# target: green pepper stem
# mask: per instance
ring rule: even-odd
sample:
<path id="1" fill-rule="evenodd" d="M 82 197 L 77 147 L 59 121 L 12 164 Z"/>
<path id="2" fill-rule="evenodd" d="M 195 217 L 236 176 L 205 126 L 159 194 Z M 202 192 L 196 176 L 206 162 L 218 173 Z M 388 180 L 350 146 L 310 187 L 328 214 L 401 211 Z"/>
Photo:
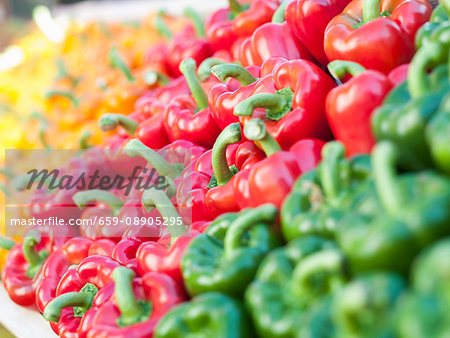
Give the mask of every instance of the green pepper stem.
<path id="1" fill-rule="evenodd" d="M 234 115 L 241 116 L 252 116 L 255 109 L 260 108 L 264 108 L 270 111 L 273 116 L 282 115 L 285 110 L 290 110 L 291 106 L 291 102 L 283 95 L 272 94 L 268 93 L 258 93 L 260 94 L 255 94 L 237 104 L 234 109 Z"/>
<path id="2" fill-rule="evenodd" d="M 167 195 L 164 191 L 152 188 L 152 189 L 145 190 L 142 196 L 142 203 L 147 210 L 153 207 L 156 207 L 163 218 L 167 219 L 167 226 L 170 234 L 172 238 L 172 244 L 179 237 L 186 233 L 187 229 L 186 225 L 181 221 L 181 217 Z"/>
<path id="3" fill-rule="evenodd" d="M 274 13 L 272 17 L 272 23 L 283 23 L 285 20 L 285 11 L 286 7 L 290 4 L 291 1 L 287 0 L 280 4 L 280 5 Z"/>
<path id="4" fill-rule="evenodd" d="M 320 178 L 322 183 L 322 187 L 327 198 L 332 202 L 336 200 L 340 193 L 342 186 L 344 182 L 342 182 L 343 179 L 341 173 L 342 168 L 342 162 L 347 163 L 345 156 L 345 150 L 343 146 L 340 142 L 334 141 L 335 142 L 330 142 L 325 145 L 322 151 L 322 157 L 323 159 L 320 165 Z"/>
<path id="5" fill-rule="evenodd" d="M 121 315 L 118 321 L 118 326 L 128 326 L 147 320 L 150 316 L 151 312 L 149 304 L 142 300 L 137 300 L 134 293 L 133 284 L 133 280 L 136 274 L 130 269 L 122 266 L 114 269 L 113 274 L 113 279 L 115 283 L 115 290 L 114 292 Z"/>
<path id="6" fill-rule="evenodd" d="M 412 98 L 416 98 L 422 96 L 430 91 L 430 86 L 428 78 L 428 73 L 427 71 L 429 67 L 444 61 L 445 53 L 444 47 L 439 43 L 431 42 L 426 45 L 426 48 L 420 48 L 412 59 L 408 72 L 407 85 Z"/>
<path id="7" fill-rule="evenodd" d="M 178 177 L 181 173 L 183 169 L 182 164 L 174 164 L 170 163 L 160 155 L 156 152 L 150 148 L 146 146 L 139 140 L 133 139 L 128 142 L 124 148 L 126 150 L 126 154 L 131 157 L 143 157 L 146 161 L 150 163 L 153 168 L 162 176 L 167 176 L 173 179 Z"/>
<path id="8" fill-rule="evenodd" d="M 50 302 L 46 306 L 44 311 L 43 316 L 47 321 L 56 322 L 60 320 L 62 309 L 70 307 L 74 307 L 74 315 L 77 317 L 81 317 L 92 305 L 94 297 L 98 291 L 98 288 L 92 284 L 88 283 L 78 292 L 71 292 L 63 294 L 55 298 Z"/>
<path id="9" fill-rule="evenodd" d="M 23 254 L 26 261 L 28 262 L 29 266 L 25 274 L 30 278 L 34 278 L 34 277 L 40 269 L 43 263 L 48 256 L 48 252 L 44 250 L 40 252 L 36 251 L 36 246 L 39 242 L 40 244 L 41 236 L 38 231 L 32 230 L 27 235 L 24 239 L 22 245 Z"/>
<path id="10" fill-rule="evenodd" d="M 330 62 L 327 67 L 330 72 L 333 76 L 335 78 L 340 80 L 344 78 L 347 74 L 349 74 L 354 77 L 358 76 L 366 71 L 366 68 L 365 68 L 358 63 L 349 61 L 336 60 L 331 62 Z"/>
<path id="11" fill-rule="evenodd" d="M 236 0 L 228 0 L 230 10 L 235 16 L 246 10 L 248 7 L 240 3 Z"/>
<path id="12" fill-rule="evenodd" d="M 138 127 L 138 123 L 129 117 L 122 114 L 110 113 L 102 115 L 99 121 L 99 126 L 102 131 L 111 131 L 115 129 L 119 126 L 126 130 L 126 131 L 130 136 L 134 135 Z"/>
<path id="13" fill-rule="evenodd" d="M 70 101 L 71 101 L 74 107 L 76 108 L 79 106 L 80 102 L 78 99 L 76 99 L 72 93 L 65 91 L 54 90 L 46 92 L 45 97 L 47 99 L 49 99 L 55 97 L 62 97 L 66 98 Z"/>
<path id="14" fill-rule="evenodd" d="M 166 85 L 170 83 L 170 79 L 167 76 L 160 72 L 153 70 L 148 70 L 143 75 L 145 83 L 148 85 L 154 85 L 158 84 L 162 86 Z"/>
<path id="15" fill-rule="evenodd" d="M 204 27 L 203 20 L 198 13 L 193 8 L 189 7 L 188 7 L 184 9 L 183 14 L 188 18 L 189 18 L 193 25 L 197 36 L 200 37 L 205 37 L 205 29 Z"/>
<path id="16" fill-rule="evenodd" d="M 182 61 L 179 66 L 180 71 L 185 77 L 190 90 L 199 110 L 202 110 L 208 107 L 208 96 L 203 89 L 199 80 L 196 74 L 196 64 L 195 60 L 191 58 L 187 58 Z"/>
<path id="17" fill-rule="evenodd" d="M 131 71 L 121 56 L 118 49 L 116 47 L 112 47 L 109 53 L 109 59 L 112 66 L 112 67 L 117 68 L 122 71 L 122 72 L 130 83 L 135 81 L 135 79 L 132 74 Z"/>
<path id="18" fill-rule="evenodd" d="M 230 256 L 234 251 L 242 246 L 241 242 L 242 238 L 246 232 L 254 226 L 259 225 L 262 223 L 270 223 L 274 221 L 278 213 L 277 208 L 272 204 L 265 204 L 257 208 L 249 209 L 244 211 L 233 221 L 228 230 L 225 237 L 224 242 L 224 250 L 225 256 Z"/>
<path id="19" fill-rule="evenodd" d="M 265 153 L 267 157 L 281 150 L 281 148 L 277 141 L 268 133 L 264 123 L 261 119 L 257 118 L 253 118 L 253 119 L 247 122 L 244 128 L 244 134 L 246 138 L 255 142 Z"/>
<path id="20" fill-rule="evenodd" d="M 377 193 L 385 210 L 391 215 L 395 215 L 401 212 L 404 200 L 400 191 L 397 181 L 398 180 L 395 166 L 397 158 L 397 152 L 393 144 L 386 141 L 377 144 L 374 149 L 371 155 L 374 169 L 375 185 Z"/>
<path id="21" fill-rule="evenodd" d="M 124 203 L 120 198 L 110 192 L 105 190 L 93 189 L 94 190 L 82 191 L 78 192 L 73 195 L 73 200 L 79 208 L 83 208 L 87 206 L 91 202 L 97 201 L 106 204 L 110 207 L 112 211 L 112 215 L 117 216 Z"/>
<path id="22" fill-rule="evenodd" d="M 221 60 L 211 57 L 206 59 L 199 65 L 199 66 L 197 70 L 197 75 L 202 82 L 203 82 L 210 78 L 211 74 L 211 68 L 218 65 L 225 64 L 225 62 Z"/>
<path id="23" fill-rule="evenodd" d="M 212 166 L 217 182 L 218 186 L 224 185 L 232 178 L 233 174 L 228 165 L 226 155 L 226 151 L 228 146 L 236 143 L 241 140 L 241 128 L 239 123 L 232 123 L 225 128 L 220 134 L 217 138 L 214 144 L 212 151 Z"/>
<path id="24" fill-rule="evenodd" d="M 364 0 L 363 9 L 363 17 L 364 23 L 367 23 L 381 16 L 381 12 L 380 8 L 381 0 Z"/>
<path id="25" fill-rule="evenodd" d="M 0 248 L 4 249 L 9 251 L 10 250 L 16 245 L 16 242 L 10 239 L 6 238 L 2 236 L 0 236 Z"/>
<path id="26" fill-rule="evenodd" d="M 307 256 L 300 261 L 295 268 L 293 274 L 291 287 L 290 291 L 294 294 L 296 298 L 302 299 L 307 303 L 315 301 L 319 297 L 326 293 L 331 293 L 344 284 L 349 278 L 349 274 L 345 256 L 339 251 L 335 249 L 330 249 L 317 252 Z M 315 276 L 321 276 L 319 283 Z"/>
<path id="27" fill-rule="evenodd" d="M 171 39 L 173 35 L 171 31 L 167 25 L 164 19 L 164 11 L 159 11 L 155 19 L 154 23 L 157 30 L 159 34 L 163 36 L 166 40 L 170 40 Z"/>
<path id="28" fill-rule="evenodd" d="M 229 63 L 225 63 L 227 64 L 222 64 L 216 65 L 211 68 L 211 73 L 218 79 L 222 82 L 225 82 L 229 78 L 233 78 L 240 82 L 241 86 L 246 86 L 253 83 L 257 80 L 248 70 L 241 66 L 237 64 Z"/>

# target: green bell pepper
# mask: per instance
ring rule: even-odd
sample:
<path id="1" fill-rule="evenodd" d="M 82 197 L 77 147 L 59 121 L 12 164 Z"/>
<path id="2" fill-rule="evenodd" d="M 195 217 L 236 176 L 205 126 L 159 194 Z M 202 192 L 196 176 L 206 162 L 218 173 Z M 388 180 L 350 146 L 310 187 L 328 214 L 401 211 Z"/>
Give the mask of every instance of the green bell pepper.
<path id="1" fill-rule="evenodd" d="M 253 279 L 259 264 L 267 253 L 275 247 L 281 245 L 281 240 L 273 227 L 278 211 L 274 205 L 266 204 L 254 209 L 247 209 L 239 213 L 228 214 L 209 226 L 206 232 L 195 237 L 186 249 L 181 262 L 181 268 L 187 291 L 192 296 L 207 292 L 216 291 L 232 296 L 240 297 L 247 286 Z"/>
<path id="2" fill-rule="evenodd" d="M 294 239 L 284 247 L 275 249 L 267 255 L 259 268 L 255 279 L 248 287 L 245 294 L 245 301 L 253 320 L 257 332 L 260 337 L 294 337 L 305 331 L 316 320 L 323 324 L 327 322 L 327 314 L 321 311 L 314 310 L 315 305 L 323 298 L 331 294 L 342 286 L 350 278 L 346 259 L 334 241 L 311 235 Z M 322 316 L 316 317 L 310 311 L 316 312 Z M 329 325 L 325 325 L 323 329 L 329 331 Z M 319 332 L 321 328 L 316 328 Z"/>
<path id="3" fill-rule="evenodd" d="M 449 25 L 449 18 L 443 6 L 438 5 L 434 10 L 430 18 L 430 21 L 421 26 L 417 32 L 415 37 L 415 41 L 416 49 L 418 49 L 425 45 L 429 42 L 433 40 L 433 36 L 437 29 L 441 29 L 441 28 Z"/>
<path id="4" fill-rule="evenodd" d="M 382 272 L 372 272 L 361 275 L 346 285 L 339 291 L 334 296 L 332 307 L 332 315 L 337 337 L 355 338 L 360 337 L 395 337 L 394 322 L 393 316 L 397 300 L 406 288 L 406 282 L 402 277 L 394 273 Z"/>
<path id="5" fill-rule="evenodd" d="M 362 205 L 371 200 L 378 200 L 381 208 L 375 213 L 358 213 L 360 206 L 356 204 L 353 212 L 346 215 L 339 224 L 336 238 L 340 246 L 351 262 L 352 271 L 356 273 L 364 271 L 381 270 L 387 270 L 407 273 L 414 258 L 424 247 L 442 237 L 450 234 L 450 179 L 435 172 L 429 171 L 397 175 L 395 166 L 399 158 L 398 152 L 391 142 L 381 142 L 376 145 L 372 154 L 372 164 L 374 168 L 374 187 L 365 192 L 361 192 L 364 198 L 354 197 Z"/>
<path id="6" fill-rule="evenodd" d="M 173 338 L 186 337 L 207 338 L 211 337 L 224 338 L 246 338 L 254 336 L 250 322 L 251 322 L 242 304 L 238 301 L 218 292 L 212 292 L 200 295 L 194 298 L 190 301 L 177 306 L 169 311 L 159 322 L 156 327 L 154 337 L 157 338 Z"/>
<path id="7" fill-rule="evenodd" d="M 438 112 L 432 118 L 426 128 L 426 136 L 431 153 L 432 158 L 437 168 L 448 175 L 450 175 L 450 98 L 450 94 L 447 94 L 442 102 Z"/>
<path id="8" fill-rule="evenodd" d="M 357 156 L 347 160 L 344 155 L 345 151 L 343 145 L 338 142 L 330 142 L 325 145 L 322 151 L 322 161 L 317 168 L 301 176 L 296 182 L 290 194 L 283 204 L 281 211 L 281 218 L 282 232 L 285 239 L 289 241 L 297 237 L 312 234 L 327 237 L 333 237 L 338 220 L 344 215 L 343 206 L 345 200 L 353 190 L 370 176 L 370 157 L 366 155 Z"/>

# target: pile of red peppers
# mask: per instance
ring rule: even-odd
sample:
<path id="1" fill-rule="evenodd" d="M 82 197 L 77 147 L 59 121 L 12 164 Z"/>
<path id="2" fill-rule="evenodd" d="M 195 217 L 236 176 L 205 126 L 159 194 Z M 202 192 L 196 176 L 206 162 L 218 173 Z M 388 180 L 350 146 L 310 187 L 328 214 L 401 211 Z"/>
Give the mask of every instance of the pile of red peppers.
<path id="1" fill-rule="evenodd" d="M 267 317 L 258 316 L 270 291 L 261 289 L 264 283 L 279 283 L 268 257 L 279 260 L 279 269 L 301 285 L 286 284 L 285 294 L 301 290 L 313 297 L 315 279 L 327 279 L 329 289 L 349 278 L 341 262 L 340 249 L 333 247 L 334 235 L 302 244 L 287 230 L 294 217 L 286 211 L 298 193 L 298 214 L 320 210 L 325 199 L 335 194 L 339 185 L 350 182 L 354 157 L 370 155 L 377 141 L 373 131 L 372 116 L 390 94 L 401 89 L 415 65 L 409 66 L 417 50 L 417 31 L 430 20 L 433 9 L 425 0 L 230 0 L 228 7 L 217 10 L 204 20 L 190 8 L 184 12 L 190 23 L 178 33 L 171 32 L 165 22 L 166 13 L 159 12 L 154 23 L 165 40 L 148 51 L 146 76 L 155 86 L 136 100 L 134 111 L 111 111 L 99 119 L 99 128 L 110 134 L 97 153 L 95 148 L 88 149 L 65 168 L 65 172 L 73 174 L 100 167 L 110 173 L 128 175 L 126 163 L 155 172 L 168 183 L 165 189 L 135 190 L 131 194 L 95 189 L 73 189 L 35 193 L 28 209 L 29 215 L 41 219 L 52 216 L 92 220 L 102 216 L 118 218 L 120 225 L 113 229 L 80 227 L 77 236 L 54 235 L 51 230 L 32 229 L 19 244 L 2 237 L 0 245 L 10 250 L 0 279 L 13 302 L 41 312 L 56 334 L 64 338 L 133 337 L 334 337 L 325 333 L 328 323 L 322 317 L 300 318 L 301 328 L 288 330 L 280 317 L 270 326 Z M 325 256 L 291 271 L 298 260 L 324 249 L 334 266 L 325 265 Z M 145 224 L 127 225 L 127 219 L 177 219 L 163 227 Z M 326 298 L 314 311 L 302 303 L 310 315 L 327 312 Z M 330 155 L 333 141 L 339 141 L 343 149 L 339 155 Z M 307 233 L 321 221 L 317 220 L 294 231 Z M 341 171 L 338 177 L 326 169 L 331 162 Z M 59 210 L 62 205 L 75 207 L 69 215 Z M 315 269 L 322 271 L 322 275 L 311 277 Z M 368 192 L 374 190 L 372 181 L 367 183 Z M 449 47 L 443 29 L 441 40 Z M 280 316 L 295 316 L 299 314 L 285 314 L 280 308 Z M 316 171 L 322 182 L 317 189 Z M 253 304 L 260 304 L 261 308 L 252 312 Z M 348 312 L 342 322 L 354 318 Z M 369 209 L 376 203 L 367 198 Z M 445 2 L 440 10 L 450 8 Z M 119 65 L 125 73 L 127 64 Z"/>

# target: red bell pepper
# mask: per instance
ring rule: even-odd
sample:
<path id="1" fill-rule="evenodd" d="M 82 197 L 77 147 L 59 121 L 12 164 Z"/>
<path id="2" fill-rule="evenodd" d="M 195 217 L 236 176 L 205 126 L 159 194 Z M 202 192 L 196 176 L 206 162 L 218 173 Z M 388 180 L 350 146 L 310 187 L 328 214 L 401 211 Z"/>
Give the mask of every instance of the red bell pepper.
<path id="1" fill-rule="evenodd" d="M 324 33 L 329 21 L 337 15 L 341 13 L 350 0 L 294 0 L 288 5 L 285 11 L 286 22 L 293 32 L 302 42 L 319 63 L 325 66 L 328 62 L 324 49 Z"/>
<path id="2" fill-rule="evenodd" d="M 125 337 L 151 337 L 160 318 L 175 305 L 186 300 L 186 297 L 183 290 L 167 275 L 155 273 L 149 273 L 140 278 L 135 278 L 133 271 L 124 267 L 115 268 L 113 275 L 115 286 L 114 294 L 110 301 L 100 306 L 91 322 L 92 326 L 86 335 L 89 337 Z"/>
<path id="3" fill-rule="evenodd" d="M 331 135 L 325 115 L 325 99 L 328 92 L 336 85 L 318 66 L 307 60 L 294 60 L 290 61 L 278 58 L 267 61 L 271 64 L 277 65 L 273 71 L 274 92 L 254 94 L 234 107 L 234 115 L 241 116 L 240 120 L 244 126 L 252 115 L 264 119 L 268 131 L 277 141 L 283 149 L 287 149 L 300 139 L 309 138 L 316 138 L 324 140 L 330 139 Z M 255 110 L 262 107 L 268 110 Z"/>
<path id="4" fill-rule="evenodd" d="M 52 322 L 52 327 L 55 333 L 63 337 L 74 337 L 80 325 L 81 318 L 92 305 L 93 299 L 97 292 L 111 281 L 114 269 L 121 265 L 120 263 L 110 257 L 95 255 L 84 258 L 77 267 L 69 269 L 62 277 L 57 287 L 56 296 L 52 301 L 48 303 L 44 310 L 44 318 Z"/>
<path id="5" fill-rule="evenodd" d="M 244 133 L 248 139 L 253 140 L 263 149 L 268 157 L 253 165 L 251 169 L 235 175 L 234 188 L 235 197 L 240 207 L 255 207 L 265 203 L 271 203 L 280 208 L 284 199 L 289 193 L 296 179 L 302 174 L 315 168 L 321 159 L 321 149 L 326 142 L 314 139 L 303 139 L 297 142 L 287 151 L 282 151 L 274 138 L 268 133 L 262 120 L 255 118 L 248 122 L 244 129 Z"/>
<path id="6" fill-rule="evenodd" d="M 330 21 L 325 31 L 324 46 L 328 60 L 341 60 L 357 62 L 367 69 L 372 69 L 387 74 L 395 67 L 410 61 L 415 52 L 414 43 L 415 34 L 419 27 L 429 20 L 433 8 L 426 1 L 418 0 L 352 0 L 342 12 Z M 382 45 L 383 52 L 379 53 Z"/>
<path id="7" fill-rule="evenodd" d="M 194 59 L 184 59 L 180 65 L 180 69 L 185 77 L 192 94 L 192 96 L 180 96 L 173 99 L 167 107 L 164 114 L 164 127 L 171 141 L 179 139 L 184 139 L 203 146 L 207 148 L 211 148 L 220 131 L 211 114 L 208 104 L 208 97 L 202 88 L 199 80 L 196 75 L 196 64 Z"/>
<path id="8" fill-rule="evenodd" d="M 347 61 L 333 61 L 328 66 L 331 73 L 338 79 L 342 79 L 349 73 L 352 77 L 349 81 L 331 90 L 326 99 L 326 107 L 327 117 L 331 128 L 336 139 L 343 143 L 346 149 L 346 155 L 351 156 L 359 154 L 366 154 L 370 153 L 375 141 L 371 128 L 371 117 L 374 110 L 383 102 L 384 98 L 396 84 L 391 78 L 380 72 L 373 70 L 368 70 L 356 63 Z M 398 67 L 391 72 L 394 76 L 395 82 L 402 82 L 406 80 L 407 73 L 404 66 L 400 66 L 402 73 L 398 77 Z"/>

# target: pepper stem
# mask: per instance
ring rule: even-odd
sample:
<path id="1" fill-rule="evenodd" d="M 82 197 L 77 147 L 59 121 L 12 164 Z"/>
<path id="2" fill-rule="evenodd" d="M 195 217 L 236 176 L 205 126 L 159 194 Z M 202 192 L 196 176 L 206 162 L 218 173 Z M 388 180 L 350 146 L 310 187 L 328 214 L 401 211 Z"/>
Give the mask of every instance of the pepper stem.
<path id="1" fill-rule="evenodd" d="M 78 107 L 80 103 L 78 99 L 76 99 L 72 93 L 64 91 L 55 90 L 51 90 L 51 91 L 46 92 L 45 97 L 46 99 L 50 99 L 54 97 L 62 97 L 66 98 L 70 101 L 71 101 L 74 107 L 76 108 Z"/>
<path id="2" fill-rule="evenodd" d="M 9 251 L 10 250 L 16 245 L 16 242 L 10 239 L 6 238 L 2 236 L 0 236 L 0 248 L 4 249 Z"/>
<path id="3" fill-rule="evenodd" d="M 228 0 L 229 6 L 230 9 L 234 16 L 235 16 L 248 9 L 248 6 L 244 5 L 240 3 L 236 0 Z"/>
<path id="4" fill-rule="evenodd" d="M 163 218 L 167 219 L 167 226 L 170 234 L 172 238 L 172 243 L 179 237 L 186 233 L 187 229 L 185 224 L 182 222 L 181 217 L 167 195 L 163 190 L 153 189 L 145 190 L 142 196 L 142 203 L 147 210 L 153 207 L 156 207 Z"/>
<path id="5" fill-rule="evenodd" d="M 164 19 L 164 11 L 159 11 L 155 19 L 154 23 L 157 30 L 159 34 L 163 36 L 166 40 L 170 40 L 171 39 L 173 35 L 171 31 L 167 25 Z"/>
<path id="6" fill-rule="evenodd" d="M 112 66 L 112 67 L 117 68 L 122 71 L 122 72 L 130 83 L 135 81 L 135 79 L 132 74 L 131 71 L 121 56 L 118 49 L 114 47 L 110 49 L 109 56 L 109 60 Z"/>
<path id="7" fill-rule="evenodd" d="M 281 148 L 277 141 L 268 133 L 264 123 L 260 118 L 254 118 L 246 123 L 244 130 L 244 134 L 246 138 L 255 142 L 265 153 L 267 157 L 281 150 Z"/>
<path id="8" fill-rule="evenodd" d="M 36 245 L 40 243 L 41 239 L 41 234 L 37 231 L 33 230 L 24 238 L 22 246 L 23 254 L 26 261 L 28 262 L 29 266 L 26 272 L 26 274 L 29 278 L 33 278 L 37 274 L 45 260 L 49 254 L 47 251 L 43 250 L 39 252 L 36 249 Z"/>
<path id="9" fill-rule="evenodd" d="M 408 72 L 407 83 L 411 97 L 416 98 L 422 96 L 430 91 L 430 86 L 428 78 L 428 68 L 440 63 L 446 61 L 445 57 L 446 53 L 442 44 L 433 42 L 426 44 L 426 48 L 420 48 L 412 59 Z"/>
<path id="10" fill-rule="evenodd" d="M 139 140 L 133 139 L 128 142 L 124 148 L 126 150 L 126 154 L 131 157 L 142 157 L 148 162 L 152 165 L 159 174 L 163 176 L 167 176 L 173 179 L 178 177 L 181 173 L 183 169 L 183 164 L 174 164 L 170 163 L 160 155 L 156 152 L 150 148 L 146 146 Z"/>
<path id="11" fill-rule="evenodd" d="M 112 211 L 112 215 L 117 216 L 124 203 L 120 198 L 110 192 L 105 190 L 93 189 L 94 190 L 82 191 L 78 192 L 73 195 L 73 200 L 79 208 L 83 208 L 87 206 L 91 202 L 98 201 L 106 204 L 110 207 Z"/>
<path id="12" fill-rule="evenodd" d="M 263 108 L 267 109 L 267 117 L 273 120 L 278 120 L 291 110 L 292 104 L 292 100 L 293 94 L 289 87 L 278 91 L 274 94 L 267 93 L 263 93 L 255 94 L 237 104 L 234 108 L 234 115 L 241 116 L 252 116 L 254 110 L 258 108 Z"/>
<path id="13" fill-rule="evenodd" d="M 205 30 L 202 18 L 200 16 L 193 8 L 189 7 L 188 7 L 184 9 L 183 14 L 187 17 L 189 18 L 193 25 L 197 36 L 200 37 L 205 37 Z"/>
<path id="14" fill-rule="evenodd" d="M 389 214 L 394 215 L 398 214 L 401 211 L 404 201 L 397 182 L 397 174 L 395 169 L 395 165 L 397 157 L 397 152 L 393 144 L 386 141 L 377 144 L 374 149 L 371 156 L 374 169 L 375 185 L 377 193 L 383 206 Z"/>
<path id="15" fill-rule="evenodd" d="M 63 294 L 55 298 L 50 302 L 46 306 L 44 311 L 43 316 L 47 321 L 53 322 L 57 322 L 60 320 L 62 309 L 70 307 L 74 307 L 74 317 L 82 317 L 87 310 L 92 306 L 93 299 L 97 292 L 98 292 L 98 288 L 92 284 L 88 283 L 78 292 L 71 292 Z"/>
<path id="16" fill-rule="evenodd" d="M 381 2 L 381 0 L 364 0 L 363 9 L 363 17 L 364 23 L 367 23 L 381 16 L 380 6 Z"/>
<path id="17" fill-rule="evenodd" d="M 241 128 L 239 123 L 232 123 L 225 128 L 220 134 L 217 138 L 214 144 L 212 151 L 212 166 L 217 183 L 218 186 L 224 185 L 232 178 L 233 174 L 228 165 L 226 155 L 226 151 L 228 146 L 236 143 L 241 140 Z"/>
<path id="18" fill-rule="evenodd" d="M 253 83 L 257 80 L 249 71 L 240 65 L 231 63 L 216 65 L 211 68 L 211 73 L 218 79 L 222 82 L 225 82 L 229 78 L 233 78 L 240 82 L 241 86 L 246 86 Z"/>
<path id="19" fill-rule="evenodd" d="M 358 63 L 349 61 L 336 60 L 331 62 L 327 65 L 327 67 L 329 71 L 332 75 L 335 78 L 339 80 L 343 79 L 347 74 L 349 74 L 353 77 L 355 77 L 365 72 L 367 70 L 363 66 Z"/>
<path id="20" fill-rule="evenodd" d="M 225 64 L 225 62 L 221 60 L 211 57 L 206 59 L 199 65 L 199 66 L 197 70 L 197 75 L 202 82 L 203 82 L 210 78 L 211 74 L 211 68 L 218 65 Z"/>
<path id="21" fill-rule="evenodd" d="M 291 1 L 287 0 L 280 4 L 280 5 L 274 13 L 272 17 L 272 23 L 283 23 L 285 20 L 285 11 L 286 7 L 290 4 Z"/>
<path id="22" fill-rule="evenodd" d="M 224 250 L 225 256 L 230 256 L 234 251 L 242 246 L 241 243 L 242 238 L 247 231 L 253 227 L 262 223 L 270 223 L 274 221 L 278 213 L 277 208 L 272 204 L 265 204 L 257 208 L 244 210 L 230 226 L 226 234 L 224 241 Z"/>
<path id="23" fill-rule="evenodd" d="M 138 127 L 138 123 L 129 117 L 122 114 L 110 113 L 102 115 L 99 121 L 99 126 L 102 131 L 111 131 L 115 129 L 119 126 L 126 130 L 129 135 L 134 135 Z"/>
<path id="24" fill-rule="evenodd" d="M 143 76 L 144 80 L 147 85 L 154 85 L 158 84 L 162 86 L 169 84 L 170 80 L 167 76 L 160 72 L 153 70 L 149 70 L 145 72 Z"/>
<path id="25" fill-rule="evenodd" d="M 84 131 L 80 138 L 79 143 L 79 148 L 83 150 L 91 148 L 92 146 L 88 141 L 92 136 L 92 134 L 88 131 Z"/>
<path id="26" fill-rule="evenodd" d="M 142 300 L 137 300 L 134 293 L 133 284 L 133 280 L 136 274 L 130 269 L 122 266 L 114 269 L 113 274 L 113 279 L 115 283 L 115 295 L 119 309 L 120 309 L 121 315 L 118 320 L 118 325 L 122 327 L 132 325 L 146 320 L 150 317 L 151 311 L 151 304 Z"/>
<path id="27" fill-rule="evenodd" d="M 330 142 L 325 145 L 322 151 L 322 155 L 323 159 L 320 165 L 320 178 L 322 183 L 322 187 L 328 199 L 332 202 L 336 200 L 341 190 L 343 183 L 343 177 L 347 177 L 349 175 L 341 175 L 341 170 L 344 170 L 348 168 L 348 163 L 345 158 L 345 150 L 343 146 L 340 142 L 334 141 L 335 142 Z"/>
<path id="28" fill-rule="evenodd" d="M 185 77 L 190 90 L 199 110 L 202 110 L 208 107 L 208 96 L 203 89 L 199 80 L 196 74 L 196 64 L 195 60 L 191 58 L 187 58 L 182 61 L 179 66 L 180 71 Z"/>

